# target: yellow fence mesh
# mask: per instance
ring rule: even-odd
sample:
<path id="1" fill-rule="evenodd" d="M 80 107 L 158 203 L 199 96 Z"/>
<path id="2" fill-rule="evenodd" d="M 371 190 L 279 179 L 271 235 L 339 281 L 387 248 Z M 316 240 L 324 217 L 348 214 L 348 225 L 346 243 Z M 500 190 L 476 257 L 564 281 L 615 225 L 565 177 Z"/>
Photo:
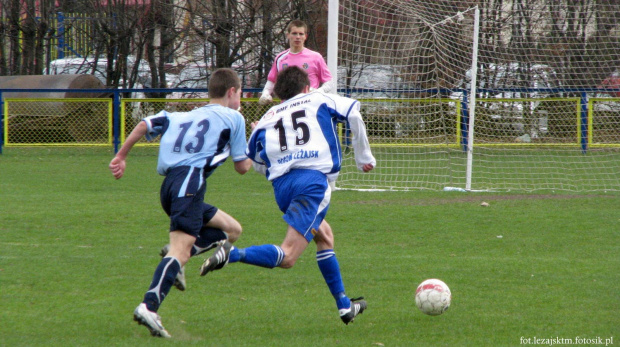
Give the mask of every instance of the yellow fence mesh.
<path id="1" fill-rule="evenodd" d="M 4 139 L 5 145 L 112 145 L 112 101 L 108 99 L 91 99 L 87 98 L 65 99 L 14 99 L 6 98 L 4 102 Z"/>
<path id="2" fill-rule="evenodd" d="M 109 99 L 76 98 L 72 99 L 18 99 L 6 98 L 4 102 L 4 145 L 58 145 L 69 146 L 92 145 L 113 145 L 113 101 Z M 550 99 L 481 99 L 477 101 L 475 136 L 477 143 L 500 144 L 515 144 L 529 142 L 533 144 L 575 144 L 580 142 L 583 111 L 578 98 L 554 98 Z M 369 137 L 372 145 L 406 145 L 442 143 L 459 144 L 461 137 L 460 127 L 462 106 L 458 100 L 446 99 L 360 99 L 362 105 L 361 110 L 367 125 Z M 587 108 L 588 145 L 620 145 L 620 98 L 589 98 Z M 210 99 L 122 99 L 120 106 L 120 143 L 142 118 L 163 110 L 172 111 L 187 111 L 207 104 Z M 261 106 L 256 98 L 242 99 L 241 113 L 245 116 L 248 134 L 250 130 L 250 123 L 257 120 L 274 104 Z M 526 133 L 534 135 L 525 142 L 520 135 Z M 143 139 L 140 144 L 148 144 Z M 157 145 L 158 140 L 150 143 Z"/>

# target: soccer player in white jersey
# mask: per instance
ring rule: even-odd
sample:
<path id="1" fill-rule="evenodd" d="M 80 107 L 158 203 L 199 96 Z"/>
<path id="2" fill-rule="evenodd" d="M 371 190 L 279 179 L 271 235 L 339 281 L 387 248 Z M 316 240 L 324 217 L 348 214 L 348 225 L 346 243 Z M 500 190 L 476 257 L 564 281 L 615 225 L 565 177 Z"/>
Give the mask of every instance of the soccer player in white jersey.
<path id="1" fill-rule="evenodd" d="M 249 139 L 247 154 L 254 162 L 255 169 L 265 174 L 272 183 L 277 204 L 284 214 L 283 218 L 288 225 L 286 236 L 280 246 L 268 244 L 239 249 L 226 242 L 218 246 L 213 256 L 204 261 L 201 271 L 201 276 L 228 263 L 240 262 L 270 268 L 291 268 L 312 239 L 316 242 L 317 250 L 316 257 L 319 268 L 335 300 L 342 321 L 347 324 L 366 309 L 367 305 L 363 298 L 350 299 L 346 294 L 334 248 L 334 239 L 331 227 L 324 219 L 330 205 L 331 189 L 328 183 L 328 176 L 337 174 L 341 166 L 341 150 L 336 127 L 338 122 L 348 122 L 353 134 L 353 146 L 358 169 L 367 173 L 375 167 L 376 161 L 371 152 L 363 120 L 359 111 L 360 103 L 356 100 L 335 95 L 309 91 L 309 80 L 307 75 L 300 67 L 290 67 L 279 73 L 274 92 L 285 102 L 271 108 L 258 123 L 252 123 L 253 131 Z"/>
<path id="2" fill-rule="evenodd" d="M 321 54 L 305 47 L 305 42 L 307 38 L 307 26 L 305 22 L 298 20 L 293 20 L 287 27 L 287 38 L 290 48 L 278 54 L 275 59 L 268 75 L 266 83 L 259 100 L 259 105 L 265 105 L 272 102 L 273 100 L 271 95 L 276 82 L 278 73 L 287 67 L 292 66 L 296 66 L 300 67 L 306 71 L 309 77 L 311 90 L 318 90 L 325 93 L 329 93 L 332 89 L 332 76 Z"/>
<path id="3" fill-rule="evenodd" d="M 204 202 L 207 177 L 231 155 L 235 170 L 241 174 L 247 173 L 252 164 L 245 153 L 247 146 L 246 142 L 245 119 L 237 110 L 240 106 L 241 84 L 237 75 L 232 69 L 219 69 L 213 73 L 208 86 L 210 100 L 209 104 L 188 112 L 161 112 L 145 118 L 136 126 L 108 166 L 116 179 L 120 179 L 125 172 L 127 155 L 138 140 L 144 136 L 149 140 L 161 135 L 157 171 L 165 177 L 161 186 L 160 198 L 163 209 L 170 217 L 169 249 L 155 270 L 152 282 L 142 301 L 134 311 L 134 320 L 148 328 L 153 336 L 171 337 L 163 326 L 157 312 L 162 302 L 170 290 L 179 272 L 196 250 L 194 246 L 205 239 L 220 238 L 224 231 L 237 235 L 241 234 L 241 226 L 233 217 Z"/>

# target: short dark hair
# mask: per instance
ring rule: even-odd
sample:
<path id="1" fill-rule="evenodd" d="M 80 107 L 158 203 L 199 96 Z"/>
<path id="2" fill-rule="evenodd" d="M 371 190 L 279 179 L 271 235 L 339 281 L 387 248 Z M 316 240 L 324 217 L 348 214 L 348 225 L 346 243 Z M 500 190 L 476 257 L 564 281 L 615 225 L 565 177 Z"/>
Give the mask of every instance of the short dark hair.
<path id="1" fill-rule="evenodd" d="M 297 66 L 290 66 L 279 72 L 277 78 L 274 89 L 275 94 L 282 100 L 287 100 L 302 92 L 305 86 L 309 86 L 310 83 L 308 75 L 304 70 Z"/>
<path id="2" fill-rule="evenodd" d="M 292 20 L 288 25 L 286 29 L 286 32 L 289 33 L 291 32 L 292 27 L 304 28 L 306 33 L 307 33 L 308 29 L 308 27 L 306 23 L 300 20 Z"/>
<path id="3" fill-rule="evenodd" d="M 209 81 L 208 88 L 209 98 L 221 98 L 225 96 L 227 91 L 231 88 L 241 89 L 241 82 L 236 72 L 229 68 L 221 68 L 213 72 Z"/>

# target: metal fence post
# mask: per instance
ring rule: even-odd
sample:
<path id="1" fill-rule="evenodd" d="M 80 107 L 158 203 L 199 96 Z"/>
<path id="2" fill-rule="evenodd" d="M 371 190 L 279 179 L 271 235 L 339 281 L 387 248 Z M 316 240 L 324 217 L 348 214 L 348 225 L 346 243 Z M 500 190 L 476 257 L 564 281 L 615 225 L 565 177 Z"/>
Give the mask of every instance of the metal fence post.
<path id="1" fill-rule="evenodd" d="M 120 93 L 118 89 L 115 89 L 113 97 L 113 139 L 114 151 L 115 155 L 118 152 L 120 143 L 120 132 L 121 126 L 120 128 L 121 123 L 120 110 Z"/>
<path id="2" fill-rule="evenodd" d="M 460 122 L 461 134 L 461 144 L 464 152 L 467 152 L 468 148 L 468 138 L 469 130 L 468 126 L 469 122 L 468 99 L 467 91 L 463 89 L 463 94 L 461 102 L 461 118 Z"/>
<path id="3" fill-rule="evenodd" d="M 64 59 L 65 57 L 65 31 L 64 16 L 63 12 L 57 12 L 58 30 L 57 54 L 57 59 Z"/>
<path id="4" fill-rule="evenodd" d="M 2 95 L 2 90 L 0 90 L 0 156 L 3 152 L 2 151 L 4 143 L 4 103 Z"/>
<path id="5" fill-rule="evenodd" d="M 581 146 L 583 155 L 587 153 L 588 145 L 588 106 L 587 108 L 588 102 L 587 93 L 582 91 L 581 96 L 581 102 L 580 129 L 579 128 L 580 134 Z"/>

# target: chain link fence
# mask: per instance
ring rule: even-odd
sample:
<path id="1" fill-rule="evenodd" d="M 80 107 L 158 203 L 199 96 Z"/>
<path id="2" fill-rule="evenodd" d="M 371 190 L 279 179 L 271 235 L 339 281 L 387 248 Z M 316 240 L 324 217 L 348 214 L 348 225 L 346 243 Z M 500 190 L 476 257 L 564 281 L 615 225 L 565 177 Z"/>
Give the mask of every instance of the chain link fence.
<path id="1" fill-rule="evenodd" d="M 106 99 L 73 98 L 61 99 L 18 99 L 6 98 L 4 102 L 4 145 L 112 145 L 112 130 L 113 108 L 112 100 Z"/>
<path id="2" fill-rule="evenodd" d="M 113 145 L 116 135 L 120 144 L 141 119 L 164 110 L 172 112 L 184 112 L 208 104 L 209 99 L 158 99 L 130 98 L 120 99 L 119 114 L 120 125 L 118 135 L 114 130 L 114 100 L 110 98 L 67 98 L 61 99 L 25 98 L 6 98 L 4 102 L 3 136 L 4 146 L 60 145 L 64 146 Z M 481 99 L 477 101 L 475 137 L 477 142 L 503 144 L 535 143 L 541 145 L 580 143 L 582 125 L 587 127 L 588 145 L 620 145 L 620 98 L 606 98 L 589 98 L 587 105 L 583 107 L 580 98 L 526 99 Z M 449 99 L 424 100 L 420 99 L 360 99 L 362 105 L 361 110 L 367 125 L 369 137 L 373 145 L 459 144 L 461 132 L 461 116 L 465 106 L 459 100 Z M 260 118 L 274 104 L 261 106 L 256 98 L 243 98 L 241 102 L 241 112 L 246 118 L 247 133 L 250 133 L 250 124 Z M 523 138 L 524 133 L 538 135 L 534 138 Z M 149 144 L 159 144 L 157 139 Z M 148 144 L 145 139 L 140 144 Z M 343 142 L 348 141 L 344 135 Z"/>

